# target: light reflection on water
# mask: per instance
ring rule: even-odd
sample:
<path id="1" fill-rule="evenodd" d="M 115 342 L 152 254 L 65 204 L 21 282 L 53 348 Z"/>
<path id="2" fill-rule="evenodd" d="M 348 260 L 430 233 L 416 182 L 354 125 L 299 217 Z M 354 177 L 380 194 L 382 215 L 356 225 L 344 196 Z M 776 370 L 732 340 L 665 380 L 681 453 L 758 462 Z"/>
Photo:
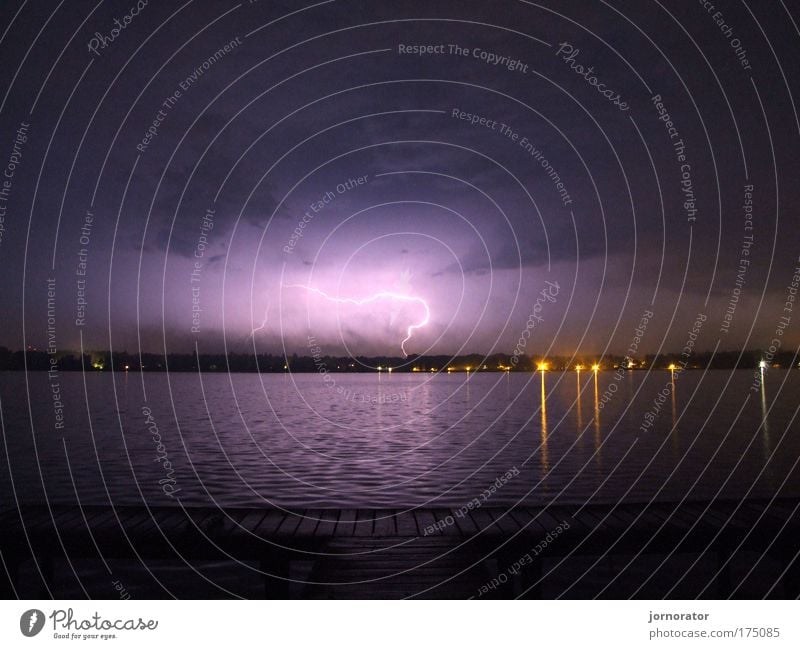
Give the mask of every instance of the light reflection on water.
<path id="1" fill-rule="evenodd" d="M 699 373 L 629 372 L 619 379 L 610 371 L 512 373 L 394 374 L 335 374 L 327 381 L 317 374 L 223 375 L 171 374 L 145 374 L 146 403 L 139 374 L 116 374 L 117 400 L 109 373 L 86 376 L 91 423 L 87 420 L 81 375 L 63 373 L 61 378 L 68 425 L 55 431 L 45 373 L 29 374 L 35 434 L 27 418 L 24 374 L 1 373 L 0 384 L 6 437 L 17 495 L 21 500 L 40 501 L 46 496 L 54 501 L 74 501 L 76 488 L 83 502 L 105 502 L 107 491 L 117 503 L 174 502 L 161 491 L 167 473 L 141 409 L 149 406 L 181 500 L 186 503 L 399 507 L 428 503 L 461 506 L 515 465 L 521 473 L 495 493 L 493 504 L 600 501 L 660 499 L 709 498 L 722 489 L 722 496 L 771 495 L 788 475 L 800 449 L 798 434 L 785 432 L 796 407 L 800 372 L 769 371 L 758 392 L 751 391 L 752 371 Z M 2 493 L 11 494 L 6 458 L 2 458 Z M 651 428 L 640 429 L 647 412 L 657 411 Z M 797 477 L 790 476 L 785 489 L 800 494 Z M 67 456 L 75 478 L 75 490 L 70 481 Z M 662 389 L 670 393 L 656 409 Z M 43 470 L 39 477 L 33 443 Z M 614 383 L 617 389 L 603 402 Z"/>

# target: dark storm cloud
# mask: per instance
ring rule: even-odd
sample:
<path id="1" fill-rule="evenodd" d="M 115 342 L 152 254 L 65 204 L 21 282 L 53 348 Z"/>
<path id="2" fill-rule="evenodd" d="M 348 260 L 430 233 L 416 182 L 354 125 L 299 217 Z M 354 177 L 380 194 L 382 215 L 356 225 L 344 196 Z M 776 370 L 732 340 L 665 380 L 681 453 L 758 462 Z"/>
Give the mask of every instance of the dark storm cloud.
<path id="1" fill-rule="evenodd" d="M 735 332 L 723 344 L 744 344 L 755 310 L 762 306 L 753 329 L 760 345 L 769 339 L 798 256 L 798 233 L 790 226 L 799 191 L 796 183 L 798 124 L 784 76 L 796 94 L 799 60 L 796 35 L 782 8 L 733 5 L 722 10 L 747 52 L 750 69 L 745 69 L 729 38 L 701 6 L 688 4 L 538 5 L 511 1 L 500 3 L 330 3 L 302 11 L 293 3 L 230 4 L 199 2 L 169 18 L 179 7 L 152 4 L 97 55 L 85 49 L 95 30 L 104 34 L 122 10 L 104 3 L 82 28 L 90 2 L 61 8 L 23 64 L 24 53 L 54 8 L 41 3 L 24 8 L 4 42 L 3 88 L 10 88 L 1 116 L 0 166 L 6 164 L 20 122 L 32 123 L 13 184 L 1 247 L 6 345 L 22 344 L 22 291 L 30 324 L 43 315 L 42 284 L 53 274 L 59 283 L 60 341 L 74 345 L 74 274 L 82 221 L 90 207 L 95 216 L 89 249 L 90 322 L 83 334 L 96 345 L 107 344 L 105 313 L 111 308 L 115 335 L 133 341 L 136 314 L 150 333 L 168 329 L 172 344 L 190 345 L 191 271 L 201 263 L 206 344 L 218 345 L 223 325 L 242 341 L 276 298 L 282 272 L 359 296 L 391 286 L 428 296 L 435 308 L 431 331 L 453 320 L 452 338 L 467 336 L 486 299 L 493 303 L 472 344 L 489 347 L 500 330 L 512 341 L 544 277 L 562 278 L 566 323 L 558 343 L 568 350 L 591 319 L 593 344 L 603 345 L 624 310 L 623 329 L 654 296 L 660 313 L 705 309 L 719 320 L 730 302 L 742 249 L 744 186 L 754 185 L 754 244 Z M 342 327 L 354 344 L 376 349 L 396 343 L 346 322 Z M 600 81 L 620 95 L 628 107 L 623 112 L 597 90 Z M 400 54 L 399 45 L 436 45 L 435 54 Z M 652 96 L 659 94 L 678 135 L 672 136 Z M 303 322 L 296 296 L 284 315 L 289 322 Z M 457 310 L 453 297 L 464 289 L 470 306 Z M 42 328 L 34 325 L 25 335 L 41 345 Z M 262 344 L 278 346 L 279 334 L 270 329 Z M 13 3 L 0 9 L 8 23 L 17 11 Z M 203 233 L 203 218 L 213 208 L 213 228 Z M 770 40 L 766 42 L 749 11 L 753 11 Z M 678 159 L 677 140 L 683 141 L 686 160 Z"/>

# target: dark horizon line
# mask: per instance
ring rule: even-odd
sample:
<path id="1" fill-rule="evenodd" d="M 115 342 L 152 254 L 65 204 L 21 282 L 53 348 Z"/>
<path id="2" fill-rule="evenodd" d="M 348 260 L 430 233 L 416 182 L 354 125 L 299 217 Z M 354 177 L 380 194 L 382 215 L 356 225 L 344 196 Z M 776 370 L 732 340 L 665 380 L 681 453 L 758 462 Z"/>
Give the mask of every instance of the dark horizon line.
<path id="1" fill-rule="evenodd" d="M 112 369 L 116 371 L 189 371 L 282 372 L 345 372 L 516 371 L 592 369 L 595 364 L 600 370 L 619 369 L 699 369 L 756 369 L 764 363 L 766 367 L 791 368 L 798 366 L 797 354 L 787 351 L 771 355 L 759 349 L 738 351 L 698 352 L 688 358 L 677 352 L 653 353 L 635 357 L 615 354 L 534 355 L 516 355 L 499 352 L 491 354 L 441 355 L 410 355 L 406 358 L 394 356 L 310 356 L 240 353 L 137 353 L 101 351 L 78 352 L 71 350 L 53 351 L 34 349 L 12 351 L 0 345 L 0 371 L 71 371 Z"/>

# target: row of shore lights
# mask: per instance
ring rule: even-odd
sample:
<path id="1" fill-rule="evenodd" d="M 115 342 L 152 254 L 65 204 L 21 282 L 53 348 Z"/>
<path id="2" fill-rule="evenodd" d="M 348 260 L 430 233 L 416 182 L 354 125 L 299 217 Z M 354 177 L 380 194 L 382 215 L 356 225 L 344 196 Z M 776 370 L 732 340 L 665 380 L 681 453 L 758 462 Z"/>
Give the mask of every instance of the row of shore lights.
<path id="1" fill-rule="evenodd" d="M 549 363 L 541 362 L 537 364 L 537 371 L 549 371 Z M 595 363 L 588 367 L 591 371 L 596 372 L 601 370 L 600 364 Z M 588 369 L 583 364 L 577 364 L 573 369 L 579 372 Z M 498 365 L 498 370 L 509 372 L 512 368 L 508 366 Z M 673 363 L 666 368 L 670 371 L 675 371 L 679 368 Z M 481 369 L 468 366 L 463 370 L 469 373 L 474 369 Z M 419 368 L 415 367 L 411 369 L 414 372 L 428 371 Z M 449 373 L 456 371 L 451 366 L 445 369 Z M 767 366 L 763 360 L 760 365 L 763 368 Z M 429 372 L 434 372 L 439 371 L 435 368 L 431 368 Z M 385 369 L 379 366 L 378 371 Z M 388 372 L 392 372 L 392 368 L 388 368 Z M 484 364 L 483 369 L 489 369 Z"/>
<path id="2" fill-rule="evenodd" d="M 541 362 L 537 364 L 537 371 L 545 371 L 549 370 L 549 364 L 545 362 Z M 417 367 L 413 367 L 412 372 L 420 372 L 427 371 L 434 372 L 438 371 L 435 367 L 428 370 L 423 370 Z M 498 369 L 509 373 L 512 368 L 510 366 L 498 365 Z M 464 371 L 468 373 L 481 368 L 474 368 L 471 366 L 465 366 Z M 599 364 L 594 364 L 589 367 L 593 371 L 599 371 L 601 368 Z M 577 371 L 581 371 L 586 369 L 583 365 L 577 364 L 574 369 Z M 390 373 L 392 368 L 384 368 L 378 365 L 377 369 L 379 372 L 388 369 Z M 447 367 L 446 370 L 449 374 L 454 371 L 459 371 L 451 367 Z M 481 369 L 487 369 L 489 368 L 485 365 Z M 675 369 L 675 366 L 670 366 L 670 369 Z"/>
<path id="3" fill-rule="evenodd" d="M 549 364 L 545 362 L 541 362 L 537 364 L 537 371 L 545 371 L 549 370 Z M 392 374 L 393 368 L 389 367 L 378 366 L 376 371 L 381 372 L 385 370 Z M 759 368 L 762 370 L 766 369 L 769 365 L 763 360 L 759 362 Z M 590 369 L 595 372 L 601 369 L 599 364 L 591 364 Z M 497 369 L 508 372 L 512 369 L 508 366 L 499 365 Z M 667 369 L 673 372 L 679 368 L 674 364 L 670 364 Z M 579 372 L 585 369 L 583 365 L 577 364 L 574 369 Z M 102 365 L 98 363 L 93 363 L 94 369 L 103 369 Z M 415 372 L 426 371 L 413 366 L 412 371 Z M 473 368 L 470 365 L 465 368 L 465 372 L 471 372 Z M 449 373 L 455 370 L 449 366 L 446 370 Z M 437 372 L 437 368 L 431 368 L 429 372 Z M 125 365 L 124 370 L 129 371 L 129 365 Z M 288 365 L 284 365 L 284 370 L 288 370 Z M 485 364 L 482 369 L 488 369 Z"/>
<path id="4" fill-rule="evenodd" d="M 545 362 L 541 362 L 537 364 L 537 371 L 549 371 L 549 364 Z M 596 363 L 588 367 L 591 371 L 596 372 L 600 371 L 601 366 Z M 667 370 L 674 372 L 679 368 L 676 364 L 672 363 L 668 365 Z M 379 373 L 386 369 L 390 374 L 394 368 L 391 367 L 385 368 L 381 366 L 376 367 Z M 768 367 L 767 362 L 763 360 L 759 362 L 759 367 L 762 371 Z M 498 369 L 504 371 L 509 372 L 512 368 L 508 366 L 498 365 Z M 587 369 L 581 364 L 577 364 L 574 369 L 579 372 Z M 426 371 L 414 366 L 411 371 L 416 372 Z M 468 365 L 464 370 L 468 373 L 474 369 Z M 447 367 L 446 370 L 449 373 L 456 371 L 451 367 Z M 431 368 L 429 372 L 437 372 L 437 368 Z M 485 364 L 482 369 L 488 369 Z"/>
<path id="5" fill-rule="evenodd" d="M 537 371 L 549 371 L 549 364 L 545 362 L 541 362 L 537 364 Z M 411 371 L 415 372 L 428 371 L 433 372 L 437 372 L 438 368 L 432 368 L 429 370 L 423 370 L 417 367 L 413 367 Z M 376 371 L 381 372 L 385 370 L 392 374 L 393 368 L 389 367 L 378 366 Z M 596 363 L 590 366 L 591 371 L 597 372 L 601 369 L 600 365 Z M 675 372 L 678 368 L 676 364 L 672 363 L 668 365 L 667 370 Z M 498 365 L 498 369 L 504 371 L 509 372 L 512 368 L 508 366 Z M 581 364 L 577 364 L 574 369 L 579 372 L 587 369 Z M 761 370 L 768 368 L 767 362 L 762 360 L 759 364 Z M 465 368 L 465 372 L 471 372 L 473 369 L 470 365 Z M 446 371 L 450 373 L 455 370 L 451 367 L 447 367 Z M 485 364 L 482 369 L 488 369 Z M 126 365 L 125 370 L 129 369 Z"/>

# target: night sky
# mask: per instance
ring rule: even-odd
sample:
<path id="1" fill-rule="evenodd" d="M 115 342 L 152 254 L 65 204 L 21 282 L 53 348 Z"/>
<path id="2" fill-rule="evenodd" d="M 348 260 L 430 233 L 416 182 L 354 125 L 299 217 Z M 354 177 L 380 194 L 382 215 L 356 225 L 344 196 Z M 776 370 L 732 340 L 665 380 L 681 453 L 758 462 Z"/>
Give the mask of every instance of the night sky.
<path id="1" fill-rule="evenodd" d="M 696 349 L 797 348 L 800 305 L 794 306 L 800 251 L 798 224 L 800 9 L 796 2 L 360 2 L 52 2 L 3 2 L 0 8 L 0 168 L 1 346 L 166 351 L 309 353 L 309 336 L 328 353 L 401 355 L 402 340 L 408 353 L 511 352 L 528 326 L 527 353 L 626 353 L 645 312 L 650 312 L 639 351 L 680 351 L 699 317 Z"/>

